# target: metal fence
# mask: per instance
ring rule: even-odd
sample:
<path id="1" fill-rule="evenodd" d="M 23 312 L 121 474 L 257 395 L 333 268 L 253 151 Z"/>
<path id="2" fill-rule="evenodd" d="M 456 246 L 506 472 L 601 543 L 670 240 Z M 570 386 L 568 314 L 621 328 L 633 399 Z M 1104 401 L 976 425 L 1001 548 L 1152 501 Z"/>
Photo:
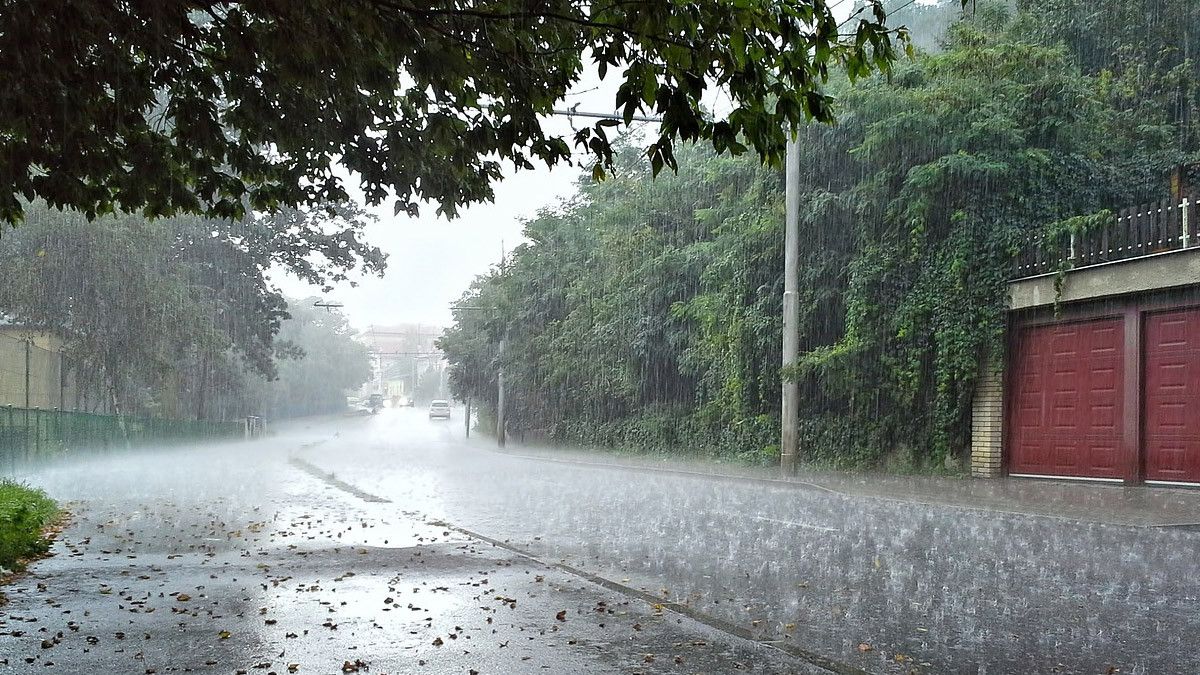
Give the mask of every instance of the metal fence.
<path id="1" fill-rule="evenodd" d="M 1049 241 L 1042 235 L 1035 237 L 1017 258 L 1014 277 L 1020 278 L 1056 272 L 1066 266 L 1078 268 L 1200 246 L 1200 216 L 1197 212 L 1197 200 L 1200 194 L 1189 194 L 1178 200 L 1170 199 L 1120 210 L 1110 224 L 1079 232 L 1065 232 L 1054 241 Z"/>
<path id="2" fill-rule="evenodd" d="M 158 445 L 206 440 L 231 439 L 257 435 L 261 432 L 261 422 L 242 420 L 226 422 L 129 417 L 70 411 L 0 406 L 0 468 L 13 468 L 67 453 L 102 451 L 154 444 Z"/>

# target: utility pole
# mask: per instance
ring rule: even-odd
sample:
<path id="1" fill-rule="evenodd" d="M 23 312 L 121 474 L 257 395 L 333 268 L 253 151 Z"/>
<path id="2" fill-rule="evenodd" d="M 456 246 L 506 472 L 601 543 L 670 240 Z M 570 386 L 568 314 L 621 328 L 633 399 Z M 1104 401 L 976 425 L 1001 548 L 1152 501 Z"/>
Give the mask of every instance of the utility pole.
<path id="1" fill-rule="evenodd" d="M 65 394 L 67 374 L 67 369 L 64 352 L 60 351 L 59 354 L 59 410 L 65 410 Z"/>
<path id="2" fill-rule="evenodd" d="M 465 411 L 464 415 L 465 437 L 470 438 L 471 420 L 471 399 L 468 394 L 465 398 Z"/>
<path id="3" fill-rule="evenodd" d="M 503 360 L 504 356 L 506 339 L 501 339 L 499 346 L 499 350 L 497 380 L 497 411 L 496 428 L 497 444 L 499 448 L 504 448 L 506 444 L 505 409 L 505 381 Z"/>
<path id="4" fill-rule="evenodd" d="M 411 360 L 411 388 L 410 397 L 415 401 L 417 392 L 418 370 L 418 362 L 415 356 Z"/>
<path id="5" fill-rule="evenodd" d="M 25 368 L 24 373 L 24 406 L 27 411 L 31 408 L 31 395 L 30 391 L 31 385 L 31 356 L 32 338 L 27 336 L 24 341 L 24 364 Z"/>
<path id="6" fill-rule="evenodd" d="M 508 327 L 507 318 L 505 320 L 504 334 L 499 343 L 497 365 L 497 427 L 496 431 L 498 448 L 506 447 L 506 424 L 505 379 L 504 366 L 505 350 L 508 334 Z M 501 254 L 500 270 L 503 275 L 507 270 L 506 250 L 502 239 L 501 244 Z"/>
<path id="7" fill-rule="evenodd" d="M 413 358 L 412 363 L 412 397 L 415 399 L 418 390 L 419 366 L 417 358 Z M 422 339 L 422 326 L 418 322 L 415 336 L 416 338 L 414 349 L 415 352 L 420 352 L 423 350 Z"/>
<path id="8" fill-rule="evenodd" d="M 794 132 L 789 138 L 786 149 L 785 188 L 785 234 L 782 365 L 786 368 L 795 364 L 799 355 L 799 308 L 797 295 L 799 256 L 799 149 L 797 136 Z M 785 379 L 782 384 L 781 435 L 781 473 L 785 476 L 795 475 L 798 456 L 798 442 L 799 388 L 798 381 Z"/>

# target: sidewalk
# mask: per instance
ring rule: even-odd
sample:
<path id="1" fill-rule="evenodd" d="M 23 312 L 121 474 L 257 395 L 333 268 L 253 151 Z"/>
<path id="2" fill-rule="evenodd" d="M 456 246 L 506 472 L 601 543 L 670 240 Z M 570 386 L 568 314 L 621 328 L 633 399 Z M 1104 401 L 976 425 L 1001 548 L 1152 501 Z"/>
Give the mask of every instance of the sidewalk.
<path id="1" fill-rule="evenodd" d="M 1135 527 L 1183 527 L 1200 529 L 1200 489 L 1134 485 L 1130 486 L 1099 482 L 1011 478 L 991 479 L 973 479 L 968 477 L 904 476 L 889 474 L 801 470 L 795 477 L 782 478 L 776 469 L 716 461 L 583 450 L 560 450 L 518 445 L 498 452 L 514 457 L 602 467 L 656 471 L 721 480 L 736 480 L 824 491 L 848 497 L 879 499 Z"/>

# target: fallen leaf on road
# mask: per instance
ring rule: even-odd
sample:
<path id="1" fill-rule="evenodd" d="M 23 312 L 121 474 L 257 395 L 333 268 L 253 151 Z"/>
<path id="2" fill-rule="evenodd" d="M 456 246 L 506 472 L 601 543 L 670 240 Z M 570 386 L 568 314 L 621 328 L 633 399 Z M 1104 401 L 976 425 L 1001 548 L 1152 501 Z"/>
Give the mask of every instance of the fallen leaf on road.
<path id="1" fill-rule="evenodd" d="M 567 610 L 560 610 L 555 616 L 556 620 L 562 622 L 566 622 L 566 618 Z"/>
<path id="2" fill-rule="evenodd" d="M 873 651 L 873 647 L 867 643 L 860 643 L 858 646 L 858 650 L 861 652 L 868 652 Z"/>

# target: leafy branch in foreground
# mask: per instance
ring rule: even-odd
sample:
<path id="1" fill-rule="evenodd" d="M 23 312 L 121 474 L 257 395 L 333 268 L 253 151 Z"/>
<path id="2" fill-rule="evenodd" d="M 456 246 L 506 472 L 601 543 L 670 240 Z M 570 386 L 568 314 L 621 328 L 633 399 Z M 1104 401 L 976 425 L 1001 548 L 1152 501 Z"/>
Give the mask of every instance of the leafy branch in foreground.
<path id="1" fill-rule="evenodd" d="M 371 206 L 394 196 L 396 212 L 416 213 L 422 200 L 438 203 L 438 212 L 452 217 L 462 205 L 488 200 L 506 165 L 523 168 L 571 161 L 570 140 L 591 156 L 595 175 L 612 168 L 611 120 L 602 120 L 567 139 L 544 131 L 541 120 L 581 77 L 590 58 L 602 77 L 618 70 L 621 82 L 614 104 L 628 121 L 639 112 L 656 114 L 664 120 L 647 156 L 654 170 L 675 166 L 674 142 L 704 140 L 722 152 L 756 151 L 765 161 L 779 161 L 788 130 L 807 119 L 831 120 L 830 99 L 820 90 L 833 68 L 855 77 L 890 68 L 907 33 L 887 28 L 881 3 L 870 0 L 848 25 L 839 25 L 825 0 L 701 0 L 697 2 L 545 0 L 270 0 L 252 3 L 216 0 L 19 0 L 0 7 L 0 221 L 20 222 L 25 198 L 80 210 L 91 218 L 118 211 L 157 217 L 186 212 L 227 219 L 279 207 L 345 202 L 349 192 L 342 166 L 350 171 Z M 713 120 L 703 111 L 702 96 L 714 86 L 726 90 L 733 108 L 725 119 Z"/>

